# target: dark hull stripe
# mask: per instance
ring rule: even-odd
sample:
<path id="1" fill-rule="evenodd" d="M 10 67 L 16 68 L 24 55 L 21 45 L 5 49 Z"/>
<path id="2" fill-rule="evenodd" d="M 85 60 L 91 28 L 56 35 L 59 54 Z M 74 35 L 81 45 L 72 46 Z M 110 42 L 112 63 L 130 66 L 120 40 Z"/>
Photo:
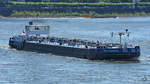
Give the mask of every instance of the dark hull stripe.
<path id="1" fill-rule="evenodd" d="M 36 52 L 49 53 L 50 53 L 58 55 L 67 56 L 81 58 L 89 59 L 94 60 L 110 59 L 133 59 L 131 58 L 137 59 L 140 55 L 140 53 L 97 53 L 95 50 L 95 49 L 78 48 L 66 47 L 62 46 L 48 45 L 44 44 L 32 43 L 26 43 L 25 41 L 24 45 L 23 50 Z"/>

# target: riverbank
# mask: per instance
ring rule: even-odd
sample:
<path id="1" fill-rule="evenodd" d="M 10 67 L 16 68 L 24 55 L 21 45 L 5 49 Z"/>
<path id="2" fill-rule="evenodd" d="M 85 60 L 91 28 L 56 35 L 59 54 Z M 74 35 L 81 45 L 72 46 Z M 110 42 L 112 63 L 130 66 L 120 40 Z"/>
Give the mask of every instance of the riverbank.
<path id="1" fill-rule="evenodd" d="M 56 2 L 9 2 L 11 3 L 1 5 L 0 8 L 0 15 L 6 17 L 41 17 L 70 17 L 72 18 L 77 17 L 94 18 L 107 18 L 112 17 L 110 18 L 119 17 L 131 17 L 146 16 L 150 16 L 150 4 L 141 3 L 141 2 L 137 4 L 133 3 L 97 3 L 76 3 Z"/>
<path id="2" fill-rule="evenodd" d="M 108 18 L 125 17 L 141 17 L 150 16 L 150 3 L 139 2 L 138 4 L 132 3 L 101 3 L 103 2 L 95 3 L 76 3 L 56 2 L 15 2 L 13 1 L 7 4 L 4 4 L 0 6 L 0 15 L 3 17 L 22 17 L 26 18 L 31 17 L 38 17 L 43 18 L 47 17 L 54 18 L 65 17 L 74 18 L 78 17 L 91 18 Z"/>
<path id="3" fill-rule="evenodd" d="M 119 13 L 104 14 L 92 13 L 94 14 L 90 13 L 92 14 L 86 13 L 76 13 L 78 12 L 70 13 L 64 13 L 50 12 L 52 13 L 48 12 L 28 12 L 26 11 L 22 12 L 18 12 L 17 11 L 13 12 L 10 16 L 7 17 L 14 17 L 19 18 L 17 17 L 21 18 L 19 17 L 23 18 L 21 17 L 28 18 L 32 18 L 30 17 L 37 18 L 62 18 L 60 17 L 67 18 L 75 18 L 79 17 L 88 18 L 109 18 L 124 17 L 146 17 L 150 16 L 150 13 L 141 12 L 133 13 L 123 13 L 117 14 Z"/>

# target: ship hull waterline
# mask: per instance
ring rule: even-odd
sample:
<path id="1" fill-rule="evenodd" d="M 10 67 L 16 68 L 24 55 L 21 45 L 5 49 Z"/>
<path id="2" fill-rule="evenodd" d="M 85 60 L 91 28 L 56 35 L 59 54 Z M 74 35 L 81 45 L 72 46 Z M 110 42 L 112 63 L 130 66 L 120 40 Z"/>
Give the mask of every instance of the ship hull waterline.
<path id="1" fill-rule="evenodd" d="M 17 48 L 19 47 L 12 45 L 14 44 L 9 44 L 11 48 L 15 48 L 19 50 L 31 51 L 34 52 L 45 53 L 49 53 L 61 56 L 75 57 L 80 58 L 92 60 L 138 60 L 139 55 L 140 57 L 140 52 L 137 53 L 136 51 L 136 53 L 132 52 L 131 53 L 119 52 L 120 53 L 116 52 L 97 52 L 102 50 L 105 51 L 102 49 L 95 49 L 79 48 L 68 47 L 56 45 L 49 45 L 45 44 L 33 43 L 24 42 L 23 47 L 21 48 Z"/>

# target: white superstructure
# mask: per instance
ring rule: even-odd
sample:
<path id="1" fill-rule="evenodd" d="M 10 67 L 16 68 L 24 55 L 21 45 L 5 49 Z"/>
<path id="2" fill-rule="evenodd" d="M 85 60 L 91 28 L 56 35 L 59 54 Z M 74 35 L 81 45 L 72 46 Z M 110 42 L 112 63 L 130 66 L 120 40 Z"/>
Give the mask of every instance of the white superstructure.
<path id="1" fill-rule="evenodd" d="M 40 35 L 38 36 L 43 35 L 47 35 L 48 37 L 49 33 L 49 29 L 50 29 L 49 25 L 35 25 L 31 22 L 30 21 L 28 26 L 27 24 L 25 27 L 25 32 L 27 36 L 36 35 Z"/>

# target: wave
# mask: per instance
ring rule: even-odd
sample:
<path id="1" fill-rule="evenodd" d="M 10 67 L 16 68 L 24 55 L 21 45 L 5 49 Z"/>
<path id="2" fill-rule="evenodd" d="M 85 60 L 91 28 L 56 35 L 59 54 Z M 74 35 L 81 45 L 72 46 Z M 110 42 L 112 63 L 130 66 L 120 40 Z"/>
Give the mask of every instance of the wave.
<path id="1" fill-rule="evenodd" d="M 8 46 L 4 45 L 0 45 L 0 49 L 4 49 L 7 50 L 12 49 Z"/>

